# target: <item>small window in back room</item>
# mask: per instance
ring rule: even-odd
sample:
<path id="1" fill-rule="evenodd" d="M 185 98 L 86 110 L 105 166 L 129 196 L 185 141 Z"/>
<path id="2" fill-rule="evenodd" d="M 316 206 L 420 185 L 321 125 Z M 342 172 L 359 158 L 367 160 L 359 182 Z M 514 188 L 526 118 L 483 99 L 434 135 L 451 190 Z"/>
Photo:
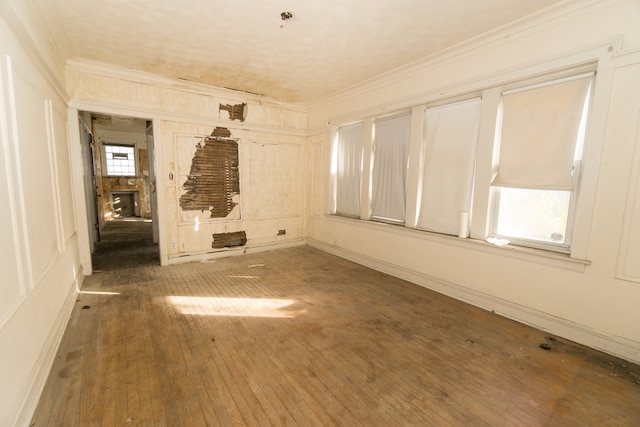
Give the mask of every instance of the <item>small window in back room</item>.
<path id="1" fill-rule="evenodd" d="M 135 152 L 133 146 L 104 144 L 106 171 L 107 169 L 107 176 L 136 176 Z"/>

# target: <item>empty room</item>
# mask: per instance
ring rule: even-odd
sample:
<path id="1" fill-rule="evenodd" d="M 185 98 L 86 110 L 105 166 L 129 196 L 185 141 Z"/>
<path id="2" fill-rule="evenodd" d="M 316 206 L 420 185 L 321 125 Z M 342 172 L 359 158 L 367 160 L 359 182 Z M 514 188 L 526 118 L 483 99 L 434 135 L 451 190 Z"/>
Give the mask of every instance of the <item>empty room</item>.
<path id="1" fill-rule="evenodd" d="M 616 426 L 640 425 L 640 2 L 636 0 L 453 0 L 362 1 L 208 0 L 168 1 L 0 0 L 0 236 L 0 426 Z"/>

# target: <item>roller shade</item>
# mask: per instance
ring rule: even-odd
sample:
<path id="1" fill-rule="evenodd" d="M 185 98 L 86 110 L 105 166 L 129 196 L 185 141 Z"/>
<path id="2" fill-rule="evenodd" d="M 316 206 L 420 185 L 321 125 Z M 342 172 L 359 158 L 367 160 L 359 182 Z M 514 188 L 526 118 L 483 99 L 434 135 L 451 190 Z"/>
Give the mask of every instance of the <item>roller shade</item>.
<path id="1" fill-rule="evenodd" d="M 572 170 L 575 148 L 585 104 L 593 76 L 589 76 L 566 80 L 540 87 L 504 94 L 498 172 L 492 183 L 495 186 L 549 190 L 573 190 Z"/>
<path id="2" fill-rule="evenodd" d="M 453 235 L 458 234 L 460 213 L 470 211 L 473 176 L 481 107 L 481 99 L 474 100 L 428 109 L 425 114 L 426 128 L 424 146 L 425 151 L 421 206 L 417 226 L 424 229 Z"/>

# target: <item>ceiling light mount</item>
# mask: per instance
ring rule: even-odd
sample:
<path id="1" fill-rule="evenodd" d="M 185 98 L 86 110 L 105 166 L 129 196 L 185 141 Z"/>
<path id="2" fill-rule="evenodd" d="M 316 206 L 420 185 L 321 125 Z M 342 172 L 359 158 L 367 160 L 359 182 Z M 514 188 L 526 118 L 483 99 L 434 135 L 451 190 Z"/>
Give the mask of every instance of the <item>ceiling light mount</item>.
<path id="1" fill-rule="evenodd" d="M 280 15 L 282 22 L 280 26 L 280 28 L 284 28 L 284 27 L 287 23 L 287 22 L 293 18 L 293 14 L 291 12 L 287 11 L 283 11 Z"/>

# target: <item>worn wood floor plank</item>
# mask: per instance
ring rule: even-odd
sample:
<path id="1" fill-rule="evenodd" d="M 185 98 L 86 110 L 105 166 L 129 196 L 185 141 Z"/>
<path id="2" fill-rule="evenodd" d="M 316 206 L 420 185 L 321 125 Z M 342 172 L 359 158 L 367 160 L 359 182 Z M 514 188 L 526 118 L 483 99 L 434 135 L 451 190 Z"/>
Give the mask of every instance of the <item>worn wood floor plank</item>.
<path id="1" fill-rule="evenodd" d="M 640 425 L 640 367 L 547 334 L 392 277 L 306 247 L 297 248 L 161 268 L 153 258 L 153 247 L 127 244 L 125 253 L 105 252 L 95 261 L 100 271 L 86 279 L 31 426 L 411 426 L 547 426 Z"/>

